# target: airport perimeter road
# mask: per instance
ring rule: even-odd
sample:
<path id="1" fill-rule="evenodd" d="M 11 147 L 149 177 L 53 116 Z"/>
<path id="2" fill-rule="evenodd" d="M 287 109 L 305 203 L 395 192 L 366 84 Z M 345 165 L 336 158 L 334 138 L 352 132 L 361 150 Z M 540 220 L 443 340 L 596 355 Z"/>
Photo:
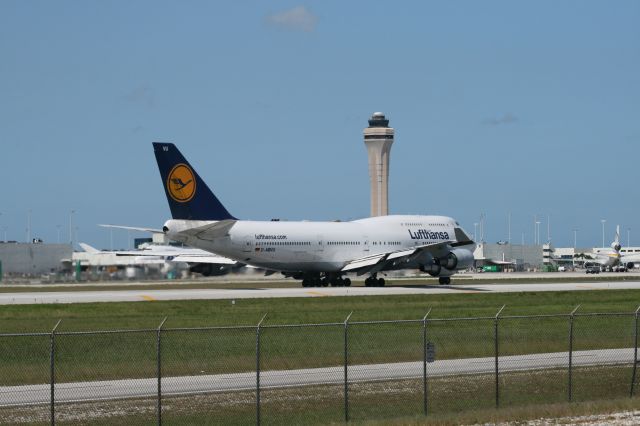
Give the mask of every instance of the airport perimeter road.
<path id="1" fill-rule="evenodd" d="M 640 289 L 640 281 L 611 281 L 612 282 L 556 283 L 551 282 L 537 283 L 523 283 L 515 284 L 507 282 L 499 284 L 472 284 L 444 286 L 436 285 L 417 286 L 413 285 L 375 288 L 365 287 L 280 288 L 236 289 L 209 289 L 127 290 L 36 292 L 0 293 L 0 305 L 17 304 L 85 303 L 100 302 L 118 302 L 176 300 L 238 299 L 343 296 L 394 295 L 461 293 L 565 291 L 611 290 Z"/>
<path id="2" fill-rule="evenodd" d="M 55 384 L 55 398 L 57 402 L 89 401 L 115 399 L 149 397 L 157 397 L 158 383 L 157 378 L 67 383 Z M 256 389 L 256 376 L 255 372 L 244 373 L 198 376 L 168 377 L 162 379 L 162 394 L 166 396 L 214 392 L 225 392 Z M 260 376 L 262 388 L 274 388 L 323 384 L 339 384 L 344 382 L 344 366 L 293 370 L 262 371 Z M 405 362 L 397 363 L 348 366 L 349 383 L 412 378 L 421 378 L 423 374 L 423 362 Z M 492 374 L 495 370 L 495 357 L 443 360 L 428 363 L 428 377 L 450 376 L 472 374 Z M 562 368 L 568 368 L 568 352 L 499 357 L 499 372 Z M 51 395 L 50 384 L 0 387 L 0 406 L 10 406 L 48 403 Z M 632 348 L 584 351 L 574 351 L 573 356 L 573 366 L 578 367 L 623 364 L 633 364 L 634 352 Z"/>

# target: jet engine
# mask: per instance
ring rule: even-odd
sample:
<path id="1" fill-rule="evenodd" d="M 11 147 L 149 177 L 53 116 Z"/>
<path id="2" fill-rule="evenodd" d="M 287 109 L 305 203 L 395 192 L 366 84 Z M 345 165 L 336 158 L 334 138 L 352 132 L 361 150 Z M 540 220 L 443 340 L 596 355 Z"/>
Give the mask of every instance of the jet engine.
<path id="1" fill-rule="evenodd" d="M 621 248 L 621 244 L 618 242 L 613 242 L 611 245 L 611 247 L 614 251 L 619 252 Z"/>
<path id="2" fill-rule="evenodd" d="M 445 268 L 449 270 L 464 269 L 468 268 L 473 265 L 474 259 L 473 254 L 470 250 L 464 249 L 453 249 L 449 254 L 440 260 L 440 264 Z"/>
<path id="3" fill-rule="evenodd" d="M 433 259 L 432 263 L 428 264 L 429 265 L 421 264 L 420 263 L 419 269 L 423 272 L 425 272 L 434 277 L 435 277 L 439 276 L 442 269 L 442 268 L 438 259 L 436 258 L 437 259 Z"/>
<path id="4" fill-rule="evenodd" d="M 632 262 L 628 262 L 627 264 L 626 262 L 626 268 L 629 270 L 633 269 L 635 266 L 636 265 Z"/>

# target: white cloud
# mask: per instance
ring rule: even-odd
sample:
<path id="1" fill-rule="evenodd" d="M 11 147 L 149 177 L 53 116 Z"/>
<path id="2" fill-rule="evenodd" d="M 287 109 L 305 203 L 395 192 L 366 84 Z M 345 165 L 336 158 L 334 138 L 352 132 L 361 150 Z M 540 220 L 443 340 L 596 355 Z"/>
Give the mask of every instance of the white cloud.
<path id="1" fill-rule="evenodd" d="M 489 125 L 496 126 L 504 124 L 509 124 L 514 123 L 518 121 L 517 117 L 510 113 L 506 113 L 501 116 L 499 116 L 492 118 L 487 119 L 483 121 L 483 124 Z"/>
<path id="2" fill-rule="evenodd" d="M 318 18 L 304 6 L 295 6 L 297 7 L 269 15 L 266 18 L 266 22 L 273 26 L 296 31 L 313 32 L 315 29 Z"/>
<path id="3" fill-rule="evenodd" d="M 124 97 L 125 100 L 132 103 L 145 105 L 149 108 L 153 107 L 155 103 L 155 93 L 153 89 L 147 86 L 141 86 L 134 89 L 126 95 Z"/>

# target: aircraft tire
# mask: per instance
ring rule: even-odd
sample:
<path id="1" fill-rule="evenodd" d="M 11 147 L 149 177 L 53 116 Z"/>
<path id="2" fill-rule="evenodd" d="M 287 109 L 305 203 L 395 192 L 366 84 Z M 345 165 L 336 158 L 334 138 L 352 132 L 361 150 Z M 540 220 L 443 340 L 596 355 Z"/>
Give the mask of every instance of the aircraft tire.
<path id="1" fill-rule="evenodd" d="M 385 286 L 385 282 L 384 278 L 379 278 L 378 280 L 377 278 L 377 283 L 376 283 L 378 287 L 383 287 Z"/>
<path id="2" fill-rule="evenodd" d="M 343 281 L 343 285 L 346 287 L 350 287 L 351 285 L 351 280 L 349 278 L 345 278 Z"/>
<path id="3" fill-rule="evenodd" d="M 450 277 L 440 277 L 439 280 L 439 284 L 442 285 L 448 285 L 452 282 L 451 281 Z"/>

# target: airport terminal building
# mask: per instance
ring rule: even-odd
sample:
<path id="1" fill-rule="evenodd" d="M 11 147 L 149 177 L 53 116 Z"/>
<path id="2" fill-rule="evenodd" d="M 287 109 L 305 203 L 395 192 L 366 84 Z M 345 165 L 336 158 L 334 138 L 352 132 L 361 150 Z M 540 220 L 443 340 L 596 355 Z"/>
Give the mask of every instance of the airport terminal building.
<path id="1" fill-rule="evenodd" d="M 482 268 L 486 266 L 496 266 L 496 270 L 504 271 L 509 270 L 518 271 L 537 270 L 541 268 L 544 260 L 543 255 L 543 245 L 524 245 L 518 244 L 478 243 L 474 255 L 476 268 Z"/>
<path id="2" fill-rule="evenodd" d="M 72 248 L 70 244 L 54 244 L 32 243 L 4 242 L 0 242 L 0 260 L 3 274 L 26 275 L 40 275 L 60 271 L 63 265 L 62 262 L 66 259 L 71 259 L 72 255 Z"/>

